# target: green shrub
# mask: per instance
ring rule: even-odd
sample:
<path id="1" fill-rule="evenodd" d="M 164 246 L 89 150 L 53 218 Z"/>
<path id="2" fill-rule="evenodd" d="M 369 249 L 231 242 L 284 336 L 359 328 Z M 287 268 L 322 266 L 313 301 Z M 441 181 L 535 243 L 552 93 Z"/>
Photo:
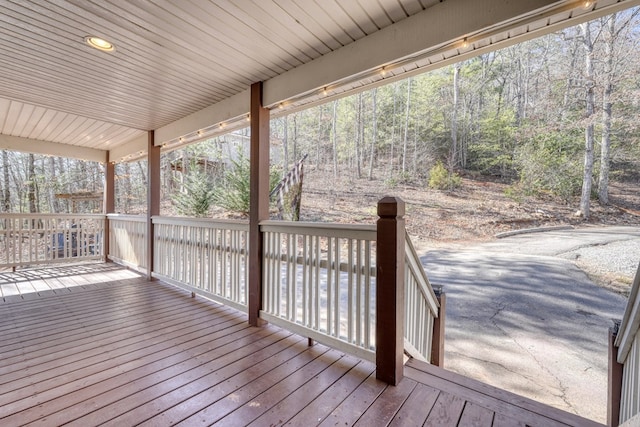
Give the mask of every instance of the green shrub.
<path id="1" fill-rule="evenodd" d="M 214 201 L 216 205 L 231 211 L 245 214 L 249 214 L 250 196 L 250 163 L 248 158 L 242 156 L 237 160 L 231 160 L 232 167 L 225 172 L 221 181 L 215 188 Z M 277 169 L 273 168 L 270 170 L 269 187 L 270 191 L 274 188 L 280 180 L 281 174 Z"/>
<path id="2" fill-rule="evenodd" d="M 428 184 L 431 189 L 444 190 L 450 191 L 461 186 L 462 184 L 462 179 L 457 173 L 449 171 L 440 160 L 433 166 L 429 172 L 429 180 Z"/>
<path id="3" fill-rule="evenodd" d="M 181 191 L 172 196 L 172 200 L 179 214 L 194 217 L 205 217 L 209 215 L 211 207 L 213 203 L 215 194 L 215 189 L 213 181 L 211 177 L 197 168 L 192 168 L 190 172 L 185 176 Z"/>

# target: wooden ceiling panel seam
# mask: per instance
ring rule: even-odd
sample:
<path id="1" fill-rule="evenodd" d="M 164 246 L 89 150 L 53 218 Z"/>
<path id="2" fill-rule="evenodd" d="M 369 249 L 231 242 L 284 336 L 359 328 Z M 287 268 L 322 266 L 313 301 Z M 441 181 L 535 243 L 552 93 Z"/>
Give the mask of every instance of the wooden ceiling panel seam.
<path id="1" fill-rule="evenodd" d="M 271 56 L 265 54 L 265 50 L 256 45 L 262 41 L 256 39 L 257 34 L 253 34 L 253 37 L 248 36 L 245 32 L 239 32 L 240 40 L 236 40 L 228 36 L 226 29 L 233 25 L 229 22 L 225 22 L 217 16 L 204 7 L 213 3 L 196 2 L 183 0 L 178 4 L 171 4 L 177 8 L 185 9 L 185 5 L 191 5 L 192 8 L 198 8 L 199 10 L 194 16 L 199 19 L 205 25 L 199 26 L 212 37 L 224 43 L 236 52 L 242 52 L 254 59 L 272 72 L 278 74 L 294 67 L 294 65 L 289 63 L 284 51 L 278 52 L 273 52 Z M 255 31 L 247 26 L 247 32 L 254 32 Z M 203 19 L 206 14 L 207 24 Z M 283 61 L 287 67 L 282 66 Z"/>
<path id="2" fill-rule="evenodd" d="M 312 13 L 305 3 L 305 8 L 301 7 L 298 3 L 293 0 L 277 0 L 275 1 L 283 12 L 289 15 L 291 19 L 303 26 L 321 43 L 330 51 L 335 50 L 343 46 L 337 38 L 333 36 L 329 30 L 324 27 L 318 20 L 319 16 Z M 311 6 L 313 3 L 309 3 Z"/>
<path id="3" fill-rule="evenodd" d="M 376 0 L 376 1 L 369 3 L 368 7 L 370 16 L 378 28 L 383 28 L 394 23 L 394 20 L 391 15 L 397 15 L 397 8 L 392 8 L 388 10 L 382 4 L 381 0 Z M 405 14 L 401 12 L 401 16 Z"/>
<path id="4" fill-rule="evenodd" d="M 130 50 L 126 49 L 127 44 L 116 43 L 121 47 L 115 51 L 127 66 L 126 70 L 131 73 L 132 69 L 135 74 L 137 69 L 143 69 L 149 72 L 157 71 L 159 68 L 167 71 L 167 62 L 162 64 L 153 62 L 158 60 L 151 53 L 147 53 L 158 47 L 151 41 L 114 24 L 98 16 L 95 17 L 102 19 L 103 23 L 96 23 L 96 26 L 102 28 L 102 32 L 112 35 L 119 34 L 122 36 L 113 38 L 114 42 L 117 40 L 126 40 L 136 44 L 142 48 L 134 53 Z M 173 80 L 177 86 L 182 86 L 182 82 L 198 85 L 204 84 L 206 80 L 202 80 L 202 74 L 195 72 L 203 67 L 199 61 L 191 61 L 187 62 L 183 60 L 179 61 L 172 59 L 171 53 L 178 53 L 166 51 L 160 52 L 163 60 L 170 61 L 171 68 L 168 69 L 177 80 Z M 64 6 L 63 10 L 68 14 L 72 14 L 79 17 L 79 13 L 83 10 L 68 2 L 62 2 L 59 6 Z M 95 56 L 100 60 L 108 61 L 103 65 L 108 66 L 113 66 L 109 63 L 108 56 Z M 131 55 L 121 55 L 122 51 L 131 53 Z M 235 76 L 237 73 L 228 72 L 228 76 Z M 62 14 L 52 10 L 52 12 L 64 18 Z M 189 91 L 188 86 L 183 86 L 183 89 Z M 139 74 L 143 78 L 149 74 Z M 223 82 L 213 83 L 223 86 Z M 113 29 L 121 29 L 120 33 Z M 89 3 L 81 3 L 85 6 Z M 127 34 L 120 34 L 124 32 Z M 144 59 L 147 61 L 140 61 Z"/>
<path id="5" fill-rule="evenodd" d="M 125 113 L 118 113 L 108 112 L 112 116 L 106 117 L 102 117 L 101 121 L 109 122 L 113 124 L 117 124 L 122 126 L 135 127 L 125 124 L 129 121 Z M 20 95 L 24 95 L 24 91 L 28 89 L 26 88 L 21 89 L 14 92 L 8 91 L 0 84 L 0 92 L 3 92 L 13 98 L 17 99 Z M 156 119 L 155 122 L 170 123 L 181 116 L 175 115 L 162 119 L 165 115 Z M 76 106 L 81 109 L 83 108 L 88 109 L 94 108 L 92 103 L 76 103 Z M 28 97 L 22 96 L 27 102 L 35 104 L 37 102 L 32 102 Z M 59 110 L 65 113 L 74 114 L 67 111 L 62 111 L 62 104 Z M 144 127 L 141 129 L 153 129 L 156 127 Z M 57 99 L 51 99 L 51 102 L 60 101 Z M 155 126 L 152 122 L 149 126 Z M 40 99 L 33 101 L 42 101 Z M 122 119 L 116 118 L 122 116 Z"/>
<path id="6" fill-rule="evenodd" d="M 59 111 L 51 110 L 53 113 L 48 115 L 48 119 L 43 125 L 40 130 L 40 132 L 36 135 L 34 139 L 41 140 L 46 140 L 46 135 L 48 135 L 56 128 L 58 124 L 64 117 L 66 113 Z"/>
<path id="7" fill-rule="evenodd" d="M 305 11 L 315 19 L 326 31 L 330 33 L 335 40 L 339 43 L 341 47 L 353 42 L 354 40 L 335 18 L 335 17 L 329 14 L 325 8 L 318 4 L 318 0 L 295 0 L 303 2 Z M 321 5 L 325 5 L 324 1 Z"/>
<path id="8" fill-rule="evenodd" d="M 385 11 L 385 12 L 391 21 L 392 24 L 397 22 L 407 17 L 404 11 L 401 7 L 397 7 L 400 5 L 399 0 L 378 0 L 378 2 Z"/>
<path id="9" fill-rule="evenodd" d="M 73 63 L 73 59 L 77 56 L 80 63 L 76 62 L 76 65 L 83 65 L 87 63 L 87 59 L 88 58 L 73 54 L 74 50 L 67 49 L 63 50 L 57 47 L 58 45 L 51 45 L 50 41 L 42 36 L 43 40 L 38 40 L 39 46 L 43 49 L 52 49 L 59 52 L 58 57 L 66 59 L 68 63 Z M 101 67 L 103 71 L 107 67 L 113 69 L 108 61 L 107 57 L 100 56 L 96 56 L 96 61 L 90 61 L 89 69 L 95 69 L 93 65 L 95 62 L 97 67 Z M 20 46 L 27 47 L 34 44 L 34 40 L 28 38 L 28 33 L 24 34 L 14 33 L 14 37 L 22 36 L 19 38 L 25 42 L 19 44 Z M 12 40 L 8 40 L 3 37 L 3 39 L 7 40 L 7 49 L 13 44 Z M 138 81 L 145 82 L 147 75 L 140 74 L 141 79 Z M 0 20 L 10 15 L 8 13 L 0 14 Z M 137 67 L 128 67 L 127 70 L 136 69 L 140 68 L 139 66 Z M 67 40 L 58 40 L 62 46 Z M 188 90 L 189 86 L 184 86 L 182 90 Z M 186 78 L 182 80 L 178 80 L 179 83 L 187 80 Z M 102 59 L 108 62 L 99 62 Z M 149 68 L 150 73 L 154 68 Z M 173 89 L 177 91 L 180 87 Z M 97 70 L 95 71 L 98 73 L 101 71 Z M 205 84 L 203 80 L 201 84 Z M 127 73 L 120 73 L 123 75 Z M 0 37 L 2 37 L 1 32 Z"/>
<path id="10" fill-rule="evenodd" d="M 95 122 L 85 131 L 79 131 L 74 139 L 69 139 L 69 144 L 73 145 L 86 146 L 96 148 L 106 142 L 101 135 L 108 134 L 109 148 L 117 146 L 125 142 L 132 137 L 128 136 L 146 132 L 141 130 L 111 124 L 103 122 Z"/>
<path id="11" fill-rule="evenodd" d="M 67 136 L 67 140 L 70 145 L 83 145 L 87 143 L 86 141 L 90 140 L 91 138 L 87 139 L 86 137 L 90 135 L 95 135 L 97 132 L 93 128 L 97 127 L 97 123 L 101 123 L 91 118 L 86 118 L 85 122 L 80 126 L 76 130 L 75 134 Z M 116 124 L 112 126 L 117 126 Z"/>
<path id="12" fill-rule="evenodd" d="M 25 134 L 27 127 L 31 128 L 32 118 L 36 110 L 36 106 L 29 104 L 23 104 L 22 109 L 14 127 L 14 133 L 21 136 Z"/>
<path id="13" fill-rule="evenodd" d="M 41 134 L 48 125 L 55 115 L 55 110 L 45 109 L 43 113 L 34 125 L 33 124 L 30 132 L 26 137 L 30 139 L 38 139 L 37 136 Z"/>
<path id="14" fill-rule="evenodd" d="M 18 46 L 26 47 L 26 45 L 13 43 L 7 47 L 2 58 L 0 60 L 5 63 L 9 63 L 16 62 L 29 64 L 39 68 L 47 67 L 47 70 L 51 70 L 53 66 L 58 70 L 60 77 L 72 78 L 78 76 L 74 76 L 74 69 L 69 67 L 73 66 L 66 60 L 69 56 L 58 55 L 48 56 L 42 56 L 34 54 L 27 58 L 15 56 L 21 54 L 17 47 Z M 142 96 L 148 96 L 149 93 L 157 89 L 157 84 L 144 79 L 139 82 L 143 82 L 145 87 L 141 84 L 131 84 L 125 81 L 122 88 L 118 88 L 129 96 L 136 93 Z M 178 103 L 175 98 L 180 94 L 179 88 L 174 88 L 171 94 L 163 94 L 167 101 L 178 105 L 189 106 L 177 97 Z M 105 85 L 104 90 L 109 90 L 108 85 Z M 7 40 L 2 37 L 0 33 L 0 40 Z M 92 67 L 88 67 L 88 71 L 92 71 Z M 100 72 L 96 67 L 95 69 L 96 73 Z M 93 88 L 95 85 L 88 86 Z"/>
<path id="15" fill-rule="evenodd" d="M 57 105 L 59 110 L 63 111 L 70 114 L 78 114 L 73 111 L 83 110 L 91 111 L 96 103 L 105 102 L 100 97 L 96 97 L 93 101 L 84 99 L 80 101 L 78 97 L 73 98 L 69 98 L 70 107 L 62 107 L 66 105 L 62 96 L 68 97 L 76 91 L 64 91 L 64 86 L 61 86 L 61 91 L 57 92 L 55 97 L 47 94 L 51 93 L 50 88 L 43 83 L 33 83 L 28 86 L 16 87 L 12 90 L 10 90 L 0 82 L 0 88 L 4 88 L 5 94 L 15 93 L 14 98 L 21 97 L 30 104 L 38 104 L 38 100 L 50 99 L 50 105 Z M 144 108 L 137 113 L 129 106 L 125 105 L 117 112 L 111 104 L 108 112 L 102 111 L 102 115 L 95 117 L 96 113 L 90 114 L 84 114 L 85 117 L 95 118 L 96 120 L 109 121 L 118 120 L 113 123 L 124 125 L 134 119 L 138 122 L 147 121 L 147 114 L 148 110 Z M 180 114 L 172 114 L 166 113 L 161 115 L 156 111 L 157 120 L 171 120 L 171 117 L 175 117 Z M 37 95 L 31 95 L 26 92 L 40 89 L 41 93 Z M 115 118 L 114 114 L 123 118 L 119 119 L 104 117 L 109 115 Z M 136 114 L 140 115 L 136 120 Z M 117 99 L 116 102 L 121 103 Z M 36 96 L 36 98 L 31 97 Z"/>
<path id="16" fill-rule="evenodd" d="M 262 33 L 258 31 L 259 27 L 259 21 L 254 20 L 256 18 L 246 19 L 244 12 L 238 15 L 236 6 L 226 1 L 218 1 L 201 5 L 207 7 L 207 12 L 212 15 L 219 15 L 222 21 L 227 22 L 227 26 L 231 28 L 235 28 L 239 26 L 246 29 L 245 33 L 249 33 L 253 36 L 242 46 L 250 46 L 255 50 L 262 52 L 269 52 L 274 55 L 283 63 L 287 64 L 287 69 L 294 68 L 304 63 L 296 56 L 291 54 L 285 49 L 289 41 L 287 40 L 283 43 L 279 42 L 282 40 L 271 41 Z M 215 11 L 209 11 L 209 8 L 215 8 Z M 243 48 L 239 47 L 240 51 Z"/>
<path id="17" fill-rule="evenodd" d="M 127 143 L 131 140 L 139 136 L 147 134 L 147 131 L 143 131 L 135 129 L 127 128 L 122 128 L 115 131 L 110 131 L 110 136 L 108 140 L 102 141 L 95 140 L 91 140 L 92 142 L 89 146 L 93 148 L 109 149 L 113 149 L 117 147 L 121 146 Z"/>
<path id="18" fill-rule="evenodd" d="M 0 98 L 0 133 L 4 133 L 6 129 L 5 129 L 7 125 L 7 118 L 8 112 L 11 107 L 11 105 L 12 101 L 8 99 Z"/>
<path id="19" fill-rule="evenodd" d="M 324 0 L 322 3 L 322 7 L 327 10 L 327 14 L 331 16 L 335 16 L 335 19 L 339 24 L 345 33 L 354 41 L 355 41 L 367 35 L 357 24 L 354 20 L 341 6 L 339 0 Z"/>
<path id="20" fill-rule="evenodd" d="M 374 33 L 380 29 L 371 18 L 358 1 L 349 1 L 345 2 L 340 2 L 340 7 L 351 17 L 354 22 L 363 33 L 363 37 L 370 34 Z"/>
<path id="21" fill-rule="evenodd" d="M 7 133 L 10 135 L 14 135 L 16 121 L 18 117 L 19 117 L 23 107 L 22 103 L 21 105 L 20 105 L 16 108 L 10 108 L 7 115 L 6 120 L 6 122 L 10 124 L 11 125 L 7 125 Z"/>
<path id="22" fill-rule="evenodd" d="M 159 37 L 163 37 L 165 42 L 164 47 L 168 49 L 167 43 L 173 44 L 172 50 L 196 64 L 200 65 L 206 69 L 216 67 L 216 74 L 222 69 L 227 69 L 230 78 L 237 75 L 234 71 L 234 67 L 228 65 L 227 61 L 220 61 L 214 62 L 195 48 L 202 43 L 202 32 L 199 28 L 192 25 L 176 25 L 166 14 L 185 23 L 183 19 L 161 8 L 157 8 L 156 11 L 164 10 L 165 15 L 153 14 L 131 2 L 127 3 L 118 2 L 121 12 L 125 10 L 122 6 L 126 5 L 130 17 L 136 16 L 140 21 L 131 21 L 140 26 L 144 23 L 151 24 L 156 28 L 164 28 L 161 36 L 159 32 L 152 33 Z M 256 61 L 250 56 L 224 45 L 215 46 L 221 50 L 221 55 L 225 58 L 236 57 L 237 68 L 250 70 L 255 69 L 258 63 L 263 69 L 261 73 L 256 73 L 243 83 L 259 78 L 265 79 L 277 74 L 271 70 L 267 73 L 266 67 Z"/>
<path id="23" fill-rule="evenodd" d="M 87 119 L 86 117 L 82 117 L 75 115 L 67 115 L 67 118 L 61 122 L 57 127 L 46 139 L 61 142 L 66 141 L 71 133 L 76 131 Z"/>
<path id="24" fill-rule="evenodd" d="M 418 0 L 398 0 L 406 14 L 407 17 L 424 10 L 424 9 Z"/>
<path id="25" fill-rule="evenodd" d="M 279 44 L 287 50 L 291 56 L 295 58 L 302 65 L 322 55 L 316 51 L 309 53 L 310 46 L 296 35 L 282 29 L 277 20 L 269 14 L 262 14 L 255 16 L 251 13 L 256 5 L 248 2 L 220 0 L 226 4 L 233 4 L 235 13 L 251 27 L 256 29 L 259 33 L 263 33 L 265 41 L 275 44 Z M 292 41 L 297 39 L 307 45 L 306 50 L 304 47 L 298 46 Z"/>
<path id="26" fill-rule="evenodd" d="M 278 28 L 282 28 L 292 35 L 295 35 L 305 47 L 299 46 L 299 49 L 303 50 L 308 56 L 315 59 L 334 50 L 321 40 L 314 32 L 307 28 L 298 20 L 285 10 L 279 6 L 276 8 L 263 8 L 263 14 L 268 14 L 273 20 Z"/>

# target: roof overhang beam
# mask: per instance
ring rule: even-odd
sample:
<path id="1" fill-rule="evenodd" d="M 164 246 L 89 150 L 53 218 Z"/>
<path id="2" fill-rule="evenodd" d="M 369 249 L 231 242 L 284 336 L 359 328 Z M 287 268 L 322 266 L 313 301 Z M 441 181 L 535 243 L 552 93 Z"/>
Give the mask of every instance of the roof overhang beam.
<path id="1" fill-rule="evenodd" d="M 103 150 L 78 146 L 72 146 L 64 144 L 33 139 L 0 134 L 0 149 L 3 149 L 52 156 L 56 156 L 103 163 L 107 161 L 108 150 Z"/>

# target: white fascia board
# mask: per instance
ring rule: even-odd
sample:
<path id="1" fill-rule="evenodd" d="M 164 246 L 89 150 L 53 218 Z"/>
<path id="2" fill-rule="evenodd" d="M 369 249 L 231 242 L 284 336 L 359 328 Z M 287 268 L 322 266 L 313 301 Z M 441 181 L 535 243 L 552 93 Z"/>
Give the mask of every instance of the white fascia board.
<path id="1" fill-rule="evenodd" d="M 283 101 L 321 88 L 327 85 L 416 55 L 458 41 L 475 33 L 516 21 L 521 17 L 533 14 L 541 14 L 553 8 L 569 3 L 565 1 L 549 0 L 483 0 L 450 0 L 438 4 L 421 12 L 314 60 L 266 81 L 264 85 L 264 106 L 273 106 Z"/>
<path id="2" fill-rule="evenodd" d="M 131 158 L 137 159 L 148 150 L 148 133 L 144 131 L 141 135 L 127 142 L 116 147 L 109 151 L 109 156 L 108 160 L 118 162 L 129 160 Z"/>
<path id="3" fill-rule="evenodd" d="M 248 89 L 178 120 L 155 130 L 154 135 L 154 145 L 158 146 L 175 139 L 207 128 L 220 123 L 246 116 L 250 110 L 250 90 Z"/>
<path id="4" fill-rule="evenodd" d="M 4 149 L 23 152 L 61 157 L 104 163 L 107 161 L 107 151 L 98 149 L 39 140 L 28 138 L 0 134 L 0 149 Z"/>

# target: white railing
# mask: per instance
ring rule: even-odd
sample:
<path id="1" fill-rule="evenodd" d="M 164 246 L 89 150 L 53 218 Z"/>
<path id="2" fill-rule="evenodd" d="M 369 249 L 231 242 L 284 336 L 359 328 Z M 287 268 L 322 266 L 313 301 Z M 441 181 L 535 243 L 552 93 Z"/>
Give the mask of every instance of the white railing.
<path id="1" fill-rule="evenodd" d="M 247 311 L 248 253 L 248 223 L 243 221 L 229 221 L 205 219 L 164 217 L 153 217 L 154 231 L 154 257 L 153 276 L 182 287 L 243 311 Z"/>
<path id="2" fill-rule="evenodd" d="M 146 238 L 147 232 L 147 216 L 112 214 L 108 214 L 109 226 L 109 259 L 139 271 L 147 271 L 147 242 Z"/>
<path id="3" fill-rule="evenodd" d="M 408 235 L 406 235 L 405 244 L 405 312 L 404 328 L 405 344 L 405 351 L 413 357 L 427 362 L 431 361 L 431 349 L 433 340 L 434 320 L 438 317 L 439 303 L 418 256 Z"/>
<path id="4" fill-rule="evenodd" d="M 622 386 L 620 408 L 620 424 L 627 422 L 633 425 L 640 420 L 640 334 L 638 333 L 640 329 L 640 264 L 639 266 L 632 287 L 625 312 L 616 338 L 615 344 L 618 348 L 617 362 L 623 365 Z"/>
<path id="5" fill-rule="evenodd" d="M 0 214 L 0 267 L 14 267 L 81 260 L 102 259 L 103 255 L 104 215 L 60 214 Z"/>
<path id="6" fill-rule="evenodd" d="M 375 226 L 342 225 L 276 221 L 265 221 L 260 224 L 263 235 L 263 302 L 260 317 L 272 323 L 313 339 L 371 361 L 375 361 Z"/>

